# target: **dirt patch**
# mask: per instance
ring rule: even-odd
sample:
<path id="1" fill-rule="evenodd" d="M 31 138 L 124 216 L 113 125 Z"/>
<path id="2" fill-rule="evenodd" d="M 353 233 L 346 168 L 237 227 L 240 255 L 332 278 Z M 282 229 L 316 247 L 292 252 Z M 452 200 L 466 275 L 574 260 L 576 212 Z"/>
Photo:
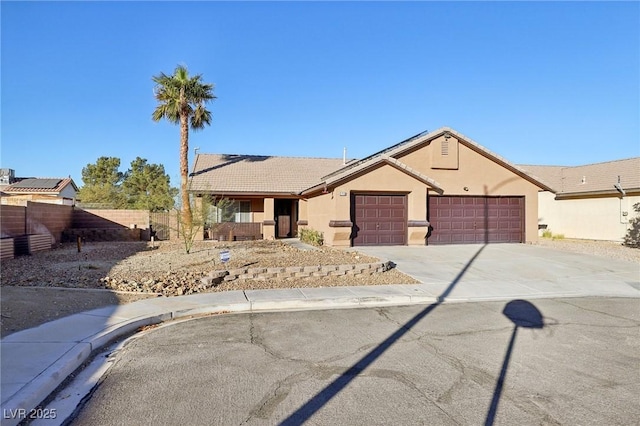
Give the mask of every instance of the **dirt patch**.
<path id="1" fill-rule="evenodd" d="M 301 250 L 278 241 L 263 241 L 216 243 L 208 242 L 196 242 L 190 254 L 185 254 L 182 244 L 173 242 L 157 242 L 153 245 L 145 242 L 98 242 L 85 244 L 79 253 L 75 244 L 65 244 L 53 250 L 3 261 L 0 295 L 2 336 L 72 314 L 109 305 L 128 303 L 150 297 L 182 295 L 205 291 L 211 292 L 254 289 L 415 283 L 414 279 L 395 270 L 364 276 L 317 277 L 298 279 L 275 279 L 226 282 L 203 290 L 200 279 L 215 270 L 254 267 L 316 266 L 372 263 L 379 260 L 356 252 L 327 248 L 316 250 Z M 220 252 L 227 249 L 232 257 L 224 265 L 220 259 Z"/>
<path id="2" fill-rule="evenodd" d="M 37 326 L 46 322 L 77 313 L 107 306 L 128 303 L 152 297 L 157 297 L 157 295 L 116 292 L 103 290 L 72 289 L 48 287 L 19 287 L 3 286 L 1 290 L 0 307 L 2 337 L 17 331 Z"/>

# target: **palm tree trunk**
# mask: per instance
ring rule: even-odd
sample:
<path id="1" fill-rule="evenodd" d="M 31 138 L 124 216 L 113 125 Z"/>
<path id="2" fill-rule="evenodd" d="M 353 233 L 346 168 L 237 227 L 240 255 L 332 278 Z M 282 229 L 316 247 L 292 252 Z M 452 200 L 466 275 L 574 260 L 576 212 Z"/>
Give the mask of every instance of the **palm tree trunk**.
<path id="1" fill-rule="evenodd" d="M 189 196 L 188 189 L 188 133 L 189 129 L 188 122 L 188 118 L 187 114 L 180 114 L 180 131 L 181 135 L 180 150 L 180 164 L 181 186 L 182 212 L 183 237 L 191 239 L 193 230 L 193 220 Z"/>

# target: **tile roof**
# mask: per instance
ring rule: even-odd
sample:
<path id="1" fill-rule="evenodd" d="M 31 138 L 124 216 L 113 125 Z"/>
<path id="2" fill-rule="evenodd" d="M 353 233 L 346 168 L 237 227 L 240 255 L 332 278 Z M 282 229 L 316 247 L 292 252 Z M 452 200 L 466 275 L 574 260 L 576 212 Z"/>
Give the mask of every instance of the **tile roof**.
<path id="1" fill-rule="evenodd" d="M 551 190 L 549 185 L 532 174 L 513 164 L 467 137 L 448 127 L 444 127 L 432 132 L 422 132 L 363 159 L 349 162 L 345 165 L 340 158 L 318 158 L 212 154 L 198 154 L 194 162 L 194 169 L 191 175 L 191 192 L 234 193 L 264 193 L 297 194 L 310 192 L 324 185 L 332 184 L 369 168 L 383 161 L 410 174 L 426 183 L 438 191 L 442 191 L 441 186 L 432 179 L 414 170 L 399 162 L 396 157 L 410 149 L 429 142 L 447 132 L 469 147 L 533 183 L 542 189 Z"/>
<path id="2" fill-rule="evenodd" d="M 614 186 L 619 180 L 621 188 L 627 191 L 640 191 L 640 157 L 598 163 L 580 166 L 555 166 L 533 165 L 521 165 L 520 167 L 540 177 L 550 184 L 559 196 L 598 193 L 604 194 L 609 193 L 613 194 L 618 193 Z"/>
<path id="3" fill-rule="evenodd" d="M 310 187 L 320 182 L 321 177 L 343 166 L 343 160 L 339 158 L 315 158 L 216 154 L 198 154 L 194 162 L 194 169 L 191 175 L 191 191 L 222 193 L 286 193 L 297 194 Z"/>
<path id="4" fill-rule="evenodd" d="M 3 188 L 3 192 L 10 194 L 31 194 L 35 193 L 52 194 L 60 193 L 67 185 L 71 184 L 76 191 L 79 190 L 71 178 L 26 178 L 7 186 Z"/>

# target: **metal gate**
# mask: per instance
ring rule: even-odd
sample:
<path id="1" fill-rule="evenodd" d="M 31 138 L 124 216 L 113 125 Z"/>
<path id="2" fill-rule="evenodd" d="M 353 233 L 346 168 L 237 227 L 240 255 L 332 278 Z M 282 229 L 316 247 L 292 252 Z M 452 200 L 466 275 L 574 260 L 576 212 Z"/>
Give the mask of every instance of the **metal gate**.
<path id="1" fill-rule="evenodd" d="M 151 235 L 157 240 L 170 240 L 170 212 L 150 212 L 150 231 Z"/>

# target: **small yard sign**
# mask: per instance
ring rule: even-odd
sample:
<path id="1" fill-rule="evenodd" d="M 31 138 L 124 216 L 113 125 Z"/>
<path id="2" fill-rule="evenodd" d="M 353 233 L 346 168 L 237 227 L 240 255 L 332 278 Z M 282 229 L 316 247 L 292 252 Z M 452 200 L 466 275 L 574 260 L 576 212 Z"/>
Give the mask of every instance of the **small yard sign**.
<path id="1" fill-rule="evenodd" d="M 220 253 L 220 260 L 224 263 L 228 262 L 230 259 L 230 254 L 229 250 L 222 250 Z"/>

